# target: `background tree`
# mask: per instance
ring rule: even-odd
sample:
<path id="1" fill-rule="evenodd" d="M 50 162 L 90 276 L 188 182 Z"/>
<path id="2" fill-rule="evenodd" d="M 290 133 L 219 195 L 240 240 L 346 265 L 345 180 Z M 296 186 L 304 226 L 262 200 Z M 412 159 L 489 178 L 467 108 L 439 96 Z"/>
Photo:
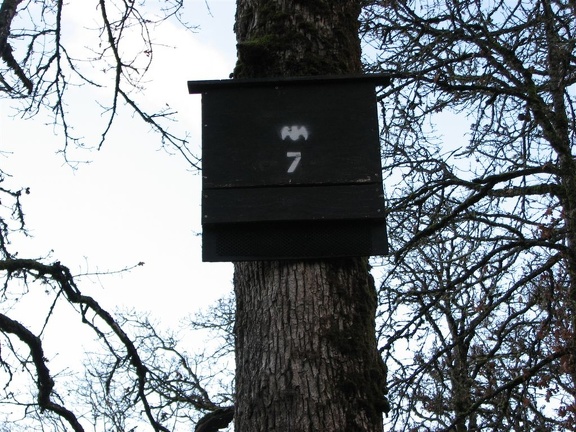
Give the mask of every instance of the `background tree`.
<path id="1" fill-rule="evenodd" d="M 218 385 L 211 386 L 215 393 L 211 397 L 203 386 L 209 383 L 218 366 L 211 361 L 200 367 L 203 357 L 186 353 L 173 334 L 160 333 L 157 326 L 142 315 L 107 311 L 97 300 L 85 293 L 87 275 L 73 273 L 68 267 L 51 257 L 26 257 L 12 242 L 15 235 L 27 234 L 21 199 L 30 192 L 27 187 L 18 188 L 8 169 L 4 167 L 0 174 L 0 275 L 2 279 L 0 319 L 1 420 L 11 430 L 72 430 L 76 431 L 105 429 L 132 430 L 144 424 L 156 431 L 174 430 L 178 422 L 196 422 L 200 411 L 218 411 L 220 403 L 227 405 L 226 395 L 218 395 Z M 166 20 L 180 20 L 182 1 L 128 3 L 109 0 L 98 1 L 82 10 L 93 17 L 95 40 L 90 58 L 78 57 L 68 32 L 70 4 L 48 1 L 3 0 L 0 9 L 0 97 L 11 99 L 23 117 L 31 119 L 42 113 L 51 113 L 53 125 L 64 137 L 62 152 L 68 162 L 74 165 L 75 151 L 80 148 L 100 148 L 122 112 L 127 109 L 157 133 L 162 142 L 178 150 L 193 167 L 197 161 L 186 145 L 186 140 L 171 133 L 168 127 L 175 113 L 165 107 L 151 109 L 141 93 L 155 51 L 152 30 Z M 101 91 L 102 99 L 95 101 L 105 119 L 95 145 L 91 145 L 91 138 L 78 135 L 75 120 L 79 111 L 91 112 L 85 100 L 81 111 L 69 103 L 77 86 L 90 86 Z M 85 381 L 78 375 L 76 358 L 63 367 L 54 365 L 54 345 L 65 343 L 77 345 L 85 343 L 87 338 L 98 339 L 103 347 L 99 352 L 88 354 L 89 363 L 84 370 Z M 53 336 L 61 320 L 66 320 L 67 328 Z M 120 271 L 128 271 L 144 263 L 140 263 Z M 79 327 L 83 327 L 88 331 L 79 335 Z"/>
<path id="2" fill-rule="evenodd" d="M 545 0 L 515 2 L 448 1 L 394 1 L 373 3 L 364 10 L 362 32 L 376 51 L 368 69 L 392 74 L 395 84 L 383 92 L 383 155 L 388 176 L 390 237 L 395 251 L 395 262 L 388 265 L 380 292 L 382 325 L 381 330 L 390 371 L 390 399 L 395 403 L 391 420 L 394 430 L 411 430 L 424 423 L 429 430 L 574 430 L 576 426 L 575 356 L 576 252 L 574 87 L 576 75 L 574 2 Z M 468 120 L 468 144 L 440 140 L 433 127 L 450 113 L 449 122 Z"/>
<path id="3" fill-rule="evenodd" d="M 152 29 L 169 20 L 175 20 L 188 29 L 193 29 L 182 18 L 183 1 L 179 0 L 157 1 L 149 0 L 141 4 L 114 0 L 99 0 L 82 12 L 91 14 L 94 37 L 90 48 L 92 56 L 88 58 L 74 50 L 72 41 L 68 36 L 67 29 L 68 9 L 63 1 L 47 1 L 3 0 L 0 11 L 0 95 L 20 101 L 20 115 L 30 119 L 40 112 L 51 113 L 54 125 L 64 133 L 64 150 L 80 147 L 99 148 L 103 145 L 122 108 L 126 107 L 149 127 L 158 134 L 163 143 L 182 154 L 192 166 L 196 167 L 198 160 L 187 147 L 186 137 L 179 137 L 170 132 L 169 126 L 175 114 L 169 107 L 151 108 L 146 105 L 142 90 L 146 83 L 146 75 L 154 59 L 155 47 Z M 102 132 L 97 145 L 91 144 L 90 140 L 76 132 L 73 111 L 68 102 L 69 95 L 74 87 L 87 86 L 104 89 L 102 99 L 97 102 L 105 119 Z"/>

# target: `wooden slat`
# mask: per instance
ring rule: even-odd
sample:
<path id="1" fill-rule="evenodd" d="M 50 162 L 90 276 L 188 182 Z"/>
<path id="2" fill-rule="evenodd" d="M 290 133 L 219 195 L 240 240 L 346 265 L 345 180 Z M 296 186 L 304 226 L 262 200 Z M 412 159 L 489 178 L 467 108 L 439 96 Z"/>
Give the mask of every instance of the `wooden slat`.
<path id="1" fill-rule="evenodd" d="M 204 190 L 202 204 L 202 224 L 208 224 L 269 221 L 335 220 L 384 218 L 384 200 L 382 194 L 382 186 L 378 184 L 361 185 L 314 186 L 265 188 L 239 188 Z"/>
<path id="2" fill-rule="evenodd" d="M 296 222 L 245 223 L 222 225 L 206 225 L 203 229 L 203 261 L 215 262 L 286 259 L 319 259 L 358 256 L 375 256 L 388 254 L 388 245 L 385 222 L 380 220 L 360 221 Z"/>
<path id="3" fill-rule="evenodd" d="M 391 83 L 391 79 L 389 75 L 383 74 L 368 74 L 366 75 L 352 75 L 316 76 L 312 76 L 281 78 L 239 79 L 215 80 L 206 80 L 188 81 L 188 89 L 190 94 L 194 94 L 223 89 L 238 88 L 269 87 L 272 86 L 310 85 L 308 84 L 316 85 L 338 83 L 369 83 L 374 86 L 386 87 Z"/>

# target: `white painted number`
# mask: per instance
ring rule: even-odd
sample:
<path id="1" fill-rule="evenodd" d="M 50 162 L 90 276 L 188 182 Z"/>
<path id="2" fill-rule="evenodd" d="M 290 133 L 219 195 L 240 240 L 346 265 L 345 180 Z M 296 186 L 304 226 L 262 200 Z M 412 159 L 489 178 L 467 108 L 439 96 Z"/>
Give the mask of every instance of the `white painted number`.
<path id="1" fill-rule="evenodd" d="M 287 152 L 287 157 L 290 158 L 294 158 L 291 164 L 288 169 L 287 173 L 293 173 L 296 169 L 301 159 L 301 152 Z"/>

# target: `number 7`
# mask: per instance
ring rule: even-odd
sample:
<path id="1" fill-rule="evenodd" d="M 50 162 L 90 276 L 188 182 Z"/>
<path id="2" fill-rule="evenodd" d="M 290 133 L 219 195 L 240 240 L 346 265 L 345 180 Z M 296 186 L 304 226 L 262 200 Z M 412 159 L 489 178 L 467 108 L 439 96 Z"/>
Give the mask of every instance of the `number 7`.
<path id="1" fill-rule="evenodd" d="M 287 157 L 290 158 L 294 158 L 292 162 L 287 171 L 287 173 L 293 173 L 296 169 L 301 159 L 301 152 L 287 152 Z"/>

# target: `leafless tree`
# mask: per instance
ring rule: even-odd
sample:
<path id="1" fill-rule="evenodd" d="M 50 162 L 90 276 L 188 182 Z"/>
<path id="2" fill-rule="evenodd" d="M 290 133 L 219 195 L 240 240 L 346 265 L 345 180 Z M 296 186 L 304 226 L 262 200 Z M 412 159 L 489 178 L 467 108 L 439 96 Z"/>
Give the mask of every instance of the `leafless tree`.
<path id="1" fill-rule="evenodd" d="M 19 115 L 29 119 L 41 112 L 51 114 L 53 123 L 64 135 L 63 151 L 79 147 L 94 147 L 87 138 L 77 133 L 71 113 L 74 109 L 69 102 L 69 95 L 74 88 L 85 86 L 102 89 L 105 95 L 98 103 L 106 120 L 96 147 L 101 147 L 118 117 L 121 107 L 126 107 L 156 133 L 171 151 L 179 151 L 193 167 L 198 167 L 198 158 L 188 149 L 186 137 L 179 137 L 170 131 L 170 122 L 175 120 L 175 112 L 165 105 L 152 111 L 146 107 L 143 93 L 146 83 L 146 76 L 153 61 L 156 45 L 154 39 L 154 28 L 168 20 L 177 20 L 183 25 L 191 29 L 182 19 L 183 0 L 153 1 L 140 2 L 111 0 L 99 0 L 93 5 L 83 5 L 82 14 L 89 14 L 93 27 L 89 29 L 95 36 L 94 45 L 85 47 L 91 54 L 79 54 L 66 43 L 71 44 L 66 32 L 71 25 L 72 12 L 68 13 L 69 5 L 62 1 L 3 0 L 0 11 L 0 96 L 20 101 Z"/>
<path id="2" fill-rule="evenodd" d="M 75 275 L 63 264 L 49 257 L 22 257 L 10 242 L 15 233 L 27 235 L 21 199 L 29 193 L 28 188 L 16 189 L 6 183 L 9 173 L 2 170 L 0 174 L 0 333 L 1 417 L 12 430 L 67 430 L 82 431 L 101 426 L 125 431 L 144 423 L 156 431 L 169 431 L 180 419 L 195 423 L 203 411 L 217 414 L 203 421 L 205 425 L 216 417 L 229 416 L 227 394 L 210 396 L 205 388 L 216 368 L 214 364 L 196 370 L 203 357 L 186 353 L 173 336 L 159 333 L 158 328 L 143 316 L 105 310 L 96 299 L 84 293 L 82 287 L 83 275 Z M 186 138 L 172 134 L 168 126 L 175 113 L 165 107 L 155 111 L 148 111 L 139 92 L 144 88 L 146 75 L 153 60 L 155 46 L 153 28 L 169 19 L 182 21 L 182 2 L 178 0 L 157 2 L 127 2 L 112 0 L 99 0 L 92 5 L 85 5 L 83 11 L 93 17 L 93 31 L 100 43 L 90 47 L 92 55 L 79 59 L 66 43 L 65 35 L 70 23 L 69 4 L 62 1 L 3 0 L 0 7 L 0 97 L 11 99 L 17 105 L 19 114 L 31 119 L 41 113 L 50 113 L 55 126 L 63 132 L 64 140 L 62 151 L 66 159 L 71 149 L 88 146 L 87 140 L 76 134 L 70 114 L 75 108 L 69 105 L 71 89 L 81 85 L 108 90 L 105 99 L 98 101 L 106 119 L 96 147 L 102 146 L 123 107 L 127 107 L 159 136 L 163 143 L 180 152 L 194 168 L 199 160 L 188 150 Z M 69 344 L 79 344 L 76 328 L 84 328 L 101 343 L 102 349 L 89 355 L 83 382 L 75 370 L 52 365 L 53 356 L 51 326 L 65 315 L 66 310 L 73 312 L 61 337 Z M 21 311 L 24 304 L 32 305 L 33 309 Z M 126 272 L 143 263 L 120 270 Z"/>
<path id="3" fill-rule="evenodd" d="M 255 261 L 235 263 L 234 286 L 236 305 L 234 334 L 236 358 L 234 428 L 238 431 L 283 432 L 288 430 L 309 431 L 316 430 L 382 432 L 382 415 L 389 410 L 386 398 L 386 369 L 378 352 L 375 334 L 376 291 L 366 258 L 352 257 L 339 259 Z M 353 0 L 319 0 L 312 2 L 276 0 L 238 0 L 235 29 L 238 45 L 238 59 L 234 73 L 235 78 L 291 77 L 306 75 L 336 75 L 361 73 L 360 44 L 358 33 L 360 2 Z"/>
<path id="4" fill-rule="evenodd" d="M 574 430 L 576 426 L 576 369 L 574 328 L 576 320 L 576 161 L 574 155 L 575 137 L 576 23 L 574 2 L 545 0 L 515 1 L 375 1 L 364 10 L 363 32 L 366 40 L 375 50 L 367 69 L 389 72 L 396 83 L 382 93 L 384 170 L 388 175 L 390 236 L 396 253 L 381 288 L 382 345 L 391 369 L 391 401 L 395 404 L 391 420 L 394 430 L 412 430 L 423 423 L 430 430 Z M 434 123 L 447 113 L 462 122 L 469 122 L 468 143 L 444 141 L 434 131 Z"/>

